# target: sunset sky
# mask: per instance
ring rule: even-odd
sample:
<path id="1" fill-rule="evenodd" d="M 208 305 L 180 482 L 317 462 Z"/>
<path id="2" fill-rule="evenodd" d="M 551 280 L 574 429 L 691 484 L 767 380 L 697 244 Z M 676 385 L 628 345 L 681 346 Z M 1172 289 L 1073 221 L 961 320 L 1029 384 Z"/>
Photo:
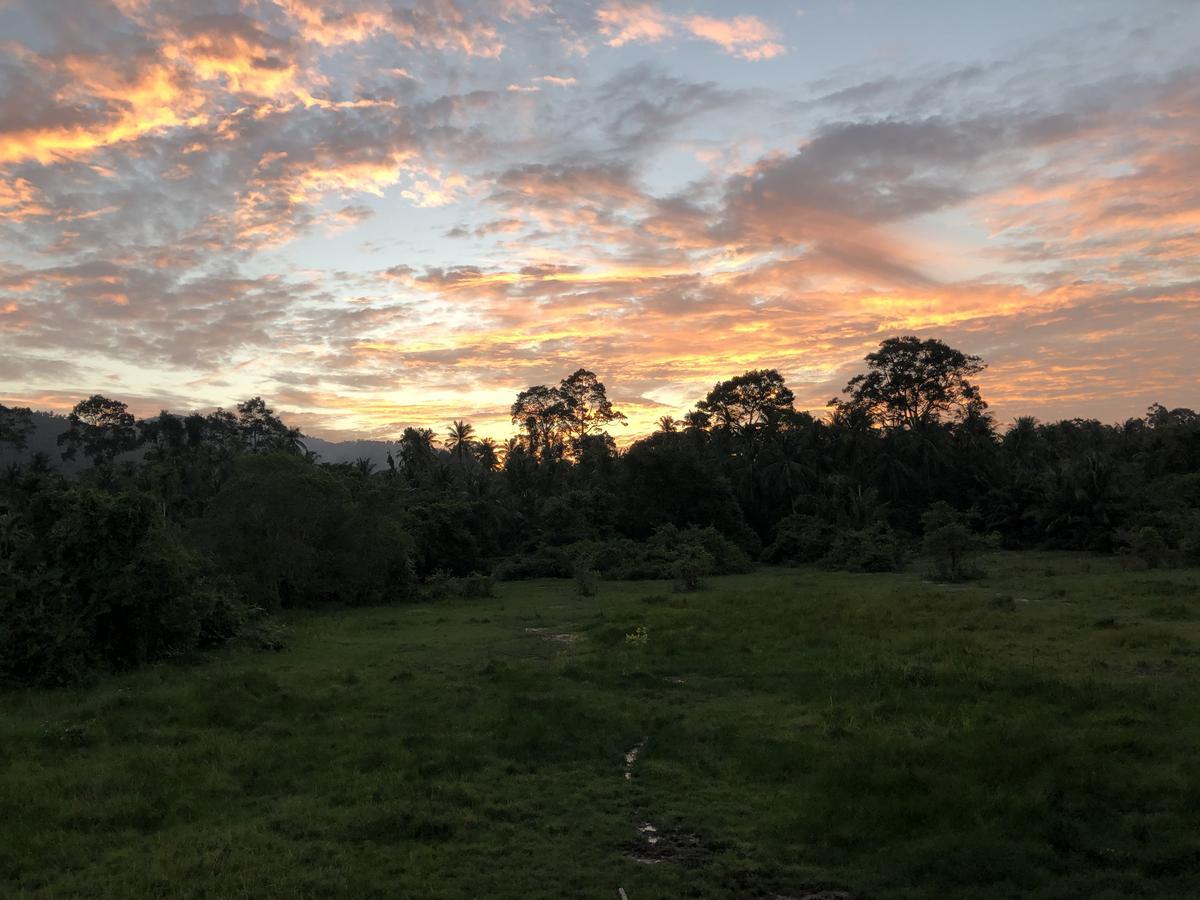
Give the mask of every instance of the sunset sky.
<path id="1" fill-rule="evenodd" d="M 0 0 L 0 400 L 61 411 L 95 391 L 127 401 L 137 413 L 214 408 L 260 394 L 311 435 L 390 437 L 401 427 L 465 417 L 493 437 L 511 433 L 507 409 L 517 391 L 590 367 L 631 420 L 619 438 L 648 431 L 661 414 L 681 415 L 717 381 L 751 368 L 778 367 L 803 408 L 822 409 L 885 336 L 939 337 L 990 362 L 979 382 L 998 419 L 1091 416 L 1110 422 L 1141 414 L 1152 401 L 1200 408 L 1200 2 L 824 0 L 733 4 L 482 0 Z"/>

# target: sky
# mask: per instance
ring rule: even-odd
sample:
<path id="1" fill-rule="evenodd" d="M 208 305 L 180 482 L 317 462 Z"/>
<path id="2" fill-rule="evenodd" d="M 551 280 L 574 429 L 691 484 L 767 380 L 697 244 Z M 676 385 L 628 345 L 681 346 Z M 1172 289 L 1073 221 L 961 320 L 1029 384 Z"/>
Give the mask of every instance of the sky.
<path id="1" fill-rule="evenodd" d="M 618 440 L 650 431 L 659 416 L 683 414 L 717 382 L 755 367 L 780 369 L 802 408 L 821 411 L 883 339 L 903 333 L 938 338 L 989 363 L 978 382 L 1000 424 L 1022 415 L 1123 421 L 1155 402 L 1200 408 L 1200 3 L 1189 1 L 810 0 L 761 3 L 489 0 L 0 0 L 0 402 L 64 411 L 94 392 L 126 401 L 138 414 L 215 408 L 259 394 L 309 435 L 390 438 L 408 424 L 435 428 L 463 417 L 494 438 L 514 432 L 507 410 L 518 390 L 591 368 L 629 419 Z"/>

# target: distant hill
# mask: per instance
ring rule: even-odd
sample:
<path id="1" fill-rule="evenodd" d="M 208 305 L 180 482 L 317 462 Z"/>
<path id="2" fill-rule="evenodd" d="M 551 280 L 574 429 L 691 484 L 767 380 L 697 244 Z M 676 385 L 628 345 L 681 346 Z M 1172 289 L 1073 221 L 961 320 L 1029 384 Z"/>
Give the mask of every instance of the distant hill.
<path id="1" fill-rule="evenodd" d="M 35 411 L 32 418 L 34 429 L 28 436 L 26 449 L 17 452 L 6 445 L 0 445 L 0 466 L 6 466 L 13 462 L 25 462 L 37 452 L 44 453 L 50 460 L 55 469 L 67 474 L 73 474 L 87 467 L 87 461 L 81 458 L 75 461 L 64 461 L 61 457 L 61 450 L 57 443 L 57 437 L 68 429 L 68 424 L 66 416 L 49 412 Z"/>
<path id="2" fill-rule="evenodd" d="M 346 462 L 353 462 L 361 458 L 368 458 L 380 469 L 385 468 L 387 452 L 394 445 L 389 442 L 373 440 L 356 440 L 340 442 L 331 442 L 316 437 L 304 436 L 303 442 L 309 451 L 317 454 L 319 461 L 334 464 Z"/>
<path id="3" fill-rule="evenodd" d="M 63 461 L 57 441 L 58 436 L 68 429 L 67 416 L 48 412 L 34 411 L 33 416 L 34 429 L 28 438 L 27 447 L 21 451 L 15 451 L 5 446 L 0 446 L 0 467 L 16 462 L 26 462 L 36 453 L 41 452 L 47 455 L 56 469 L 66 474 L 75 474 L 88 466 L 87 460 L 82 457 L 74 461 Z M 304 436 L 303 441 L 308 450 L 318 455 L 319 461 L 332 464 L 352 463 L 361 458 L 367 458 L 379 469 L 385 468 L 388 449 L 393 445 L 389 442 L 372 440 L 356 440 L 340 442 L 333 442 L 314 437 Z M 124 457 L 130 459 L 140 459 L 144 451 L 140 449 Z"/>

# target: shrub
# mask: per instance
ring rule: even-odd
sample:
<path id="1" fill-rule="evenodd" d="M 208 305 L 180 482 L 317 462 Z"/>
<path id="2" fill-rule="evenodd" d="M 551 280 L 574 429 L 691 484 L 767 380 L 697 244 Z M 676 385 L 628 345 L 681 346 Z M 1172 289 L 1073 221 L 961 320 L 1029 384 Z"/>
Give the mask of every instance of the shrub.
<path id="1" fill-rule="evenodd" d="M 967 527 L 963 515 L 942 501 L 929 507 L 922 517 L 924 532 L 922 548 L 930 563 L 934 577 L 947 581 L 958 581 L 978 575 L 977 558 L 983 547 L 982 541 Z"/>
<path id="2" fill-rule="evenodd" d="M 704 586 L 706 576 L 714 571 L 714 562 L 710 554 L 700 545 L 687 545 L 679 550 L 676 556 L 666 565 L 666 570 L 675 582 L 675 590 L 682 592 L 697 590 Z"/>
<path id="3" fill-rule="evenodd" d="M 582 555 L 576 559 L 574 567 L 574 579 L 576 594 L 581 597 L 592 597 L 596 595 L 600 578 L 600 572 L 596 569 L 594 559 L 587 555 Z"/>
<path id="4" fill-rule="evenodd" d="M 819 562 L 828 567 L 858 572 L 879 572 L 896 571 L 903 568 L 907 560 L 908 552 L 907 543 L 901 535 L 885 523 L 878 522 L 864 528 L 836 531 L 833 542 L 826 556 Z"/>
<path id="5" fill-rule="evenodd" d="M 634 631 L 626 634 L 624 639 L 626 647 L 636 648 L 645 647 L 648 643 L 649 638 L 648 629 L 643 625 L 635 627 Z"/>
<path id="6" fill-rule="evenodd" d="M 346 480 L 288 454 L 242 456 L 237 461 L 233 475 L 209 504 L 194 534 L 252 604 L 266 608 L 311 606 L 327 602 L 362 604 L 387 602 L 411 597 L 415 590 L 413 543 L 396 517 L 350 494 Z"/>
<path id="7" fill-rule="evenodd" d="M 751 560 L 738 545 L 711 527 L 691 527 L 680 529 L 672 524 L 657 528 L 648 541 L 641 543 L 624 538 L 582 541 L 571 544 L 555 546 L 541 545 L 500 562 L 495 569 L 496 579 L 517 580 L 543 577 L 576 578 L 579 560 L 589 560 L 588 567 L 595 571 L 596 577 L 617 580 L 679 579 L 681 569 L 696 569 L 686 561 L 696 556 L 696 561 L 703 562 L 700 578 L 709 574 L 730 574 L 750 571 Z"/>
<path id="8" fill-rule="evenodd" d="M 573 573 L 573 559 L 570 547 L 550 547 L 540 546 L 530 551 L 502 560 L 494 569 L 494 576 L 498 581 L 523 580 L 539 578 L 564 578 L 571 577 Z"/>
<path id="9" fill-rule="evenodd" d="M 1144 526 L 1133 531 L 1128 537 L 1128 551 L 1138 563 L 1147 568 L 1157 568 L 1169 565 L 1171 558 L 1171 553 L 1166 541 L 1159 530 L 1151 526 Z"/>
<path id="10" fill-rule="evenodd" d="M 496 596 L 494 576 L 475 573 L 465 576 L 456 576 L 444 571 L 438 571 L 427 578 L 425 586 L 427 594 L 435 598 L 450 597 L 464 599 L 473 599 L 492 598 Z"/>
<path id="11" fill-rule="evenodd" d="M 750 559 L 741 548 L 713 528 L 692 526 L 685 529 L 672 525 L 663 525 L 656 529 L 647 544 L 650 559 L 658 563 L 658 577 L 671 577 L 678 578 L 681 567 L 689 570 L 706 569 L 698 575 L 744 573 L 751 569 Z"/>
<path id="12" fill-rule="evenodd" d="M 816 564 L 835 569 L 876 572 L 897 570 L 903 567 L 907 557 L 906 541 L 884 522 L 877 522 L 862 528 L 839 528 L 813 515 L 794 514 L 782 519 L 776 529 L 775 538 L 763 554 L 764 561 L 776 564 Z"/>
<path id="13" fill-rule="evenodd" d="M 804 564 L 821 562 L 831 551 L 837 530 L 831 525 L 811 515 L 792 514 L 780 521 L 776 528 L 774 541 L 764 550 L 763 561 L 775 564 Z"/>
<path id="14" fill-rule="evenodd" d="M 222 643 L 238 632 L 245 614 L 226 587 L 210 575 L 201 559 L 183 545 L 177 532 L 162 522 L 156 503 L 149 496 L 135 492 L 105 493 L 85 484 L 42 491 L 31 501 L 19 528 L 9 519 L 0 570 L 0 680 L 30 684 L 63 684 L 75 681 L 97 668 L 122 669 Z"/>
<path id="15" fill-rule="evenodd" d="M 1194 525 L 1180 537 L 1180 554 L 1185 565 L 1200 566 L 1200 525 Z"/>

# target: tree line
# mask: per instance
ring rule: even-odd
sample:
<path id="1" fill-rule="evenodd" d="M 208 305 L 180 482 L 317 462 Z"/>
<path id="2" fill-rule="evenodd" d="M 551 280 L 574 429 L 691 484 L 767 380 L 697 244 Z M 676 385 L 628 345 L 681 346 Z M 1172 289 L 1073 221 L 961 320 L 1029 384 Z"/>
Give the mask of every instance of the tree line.
<path id="1" fill-rule="evenodd" d="M 269 613 L 287 607 L 396 602 L 429 592 L 488 592 L 492 578 L 573 577 L 585 594 L 602 578 L 669 578 L 693 588 L 708 574 L 744 571 L 756 562 L 877 571 L 901 568 L 918 555 L 942 578 L 968 578 L 978 549 L 1047 547 L 1121 554 L 1132 566 L 1200 564 L 1200 413 L 1154 405 L 1145 416 L 1115 426 L 1081 418 L 1046 424 L 1025 417 L 1001 429 L 973 381 L 985 363 L 939 341 L 900 336 L 884 341 L 822 419 L 795 409 L 793 394 L 776 370 L 759 369 L 720 382 L 682 418 L 662 417 L 656 430 L 620 452 L 607 429 L 625 420 L 594 373 L 581 368 L 555 385 L 535 385 L 517 394 L 510 413 L 518 433 L 502 444 L 477 436 L 470 423 L 455 419 L 442 437 L 425 428 L 405 428 L 378 469 L 372 461 L 324 464 L 260 397 L 214 413 L 135 418 L 121 402 L 96 395 L 75 405 L 58 440 L 59 456 L 90 463 L 77 477 L 64 477 L 46 453 L 31 454 L 7 467 L 0 482 L 0 681 L 61 684 L 97 670 L 129 667 L 237 639 L 272 645 L 278 640 Z M 22 448 L 33 426 L 30 410 L 0 407 L 0 445 Z"/>

